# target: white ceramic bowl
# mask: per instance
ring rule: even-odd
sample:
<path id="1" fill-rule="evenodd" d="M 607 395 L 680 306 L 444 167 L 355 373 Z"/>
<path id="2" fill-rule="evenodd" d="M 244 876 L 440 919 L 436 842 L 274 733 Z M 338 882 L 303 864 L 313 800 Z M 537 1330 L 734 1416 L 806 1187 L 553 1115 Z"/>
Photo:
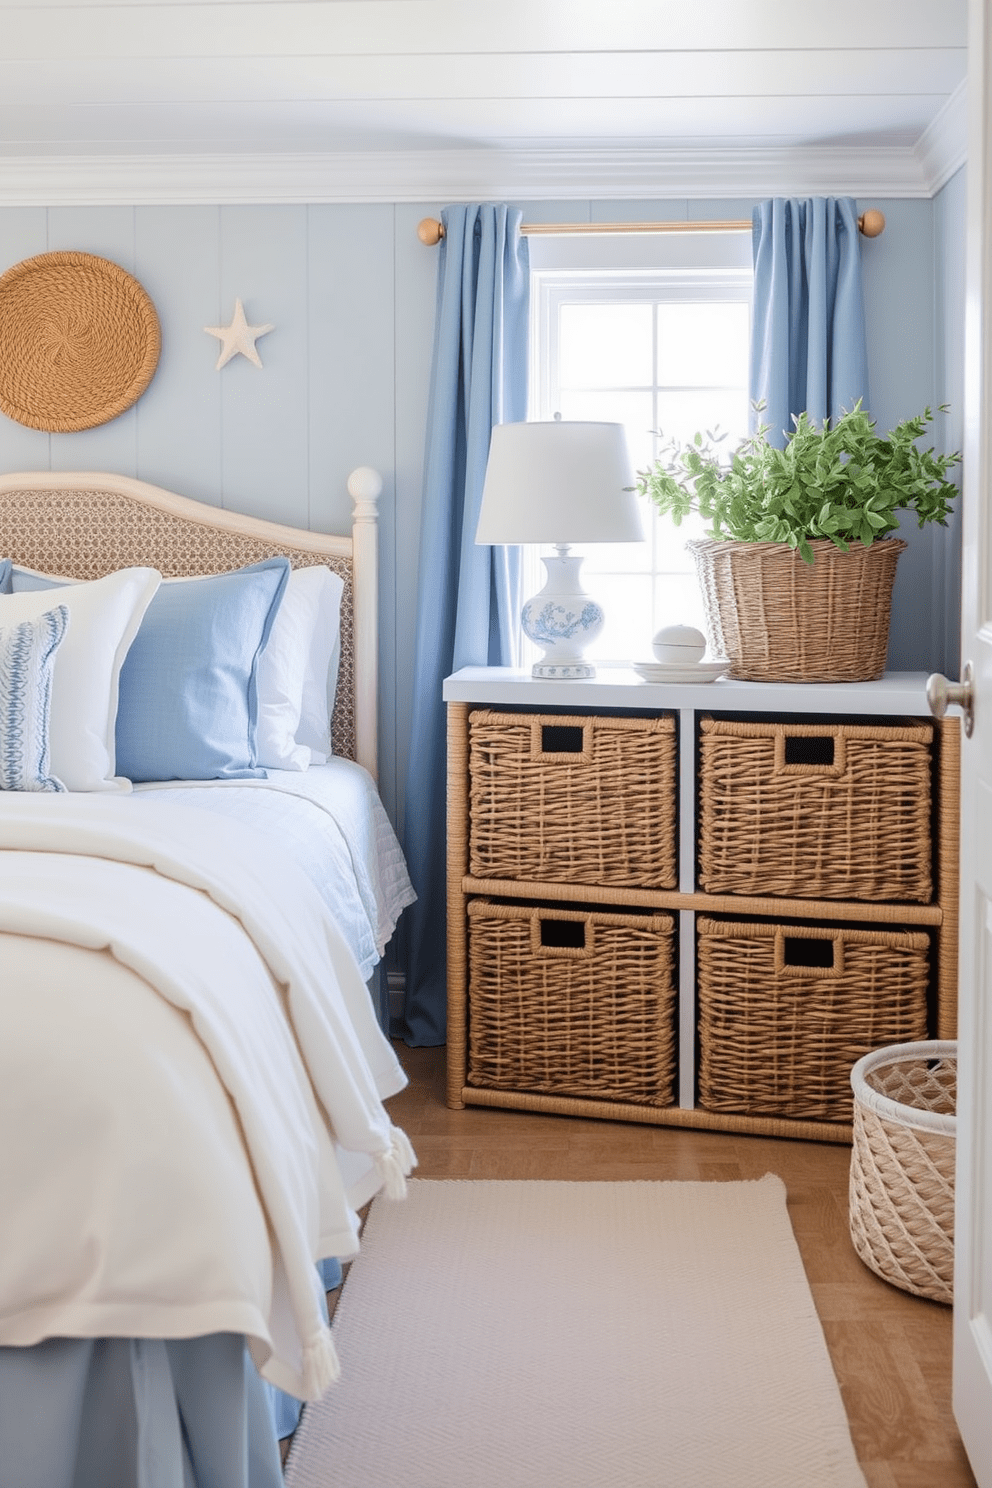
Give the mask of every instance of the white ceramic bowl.
<path id="1" fill-rule="evenodd" d="M 702 632 L 694 627 L 686 625 L 669 625 L 659 630 L 653 639 L 652 648 L 656 660 L 663 663 L 695 664 L 701 661 L 706 651 L 706 639 Z"/>

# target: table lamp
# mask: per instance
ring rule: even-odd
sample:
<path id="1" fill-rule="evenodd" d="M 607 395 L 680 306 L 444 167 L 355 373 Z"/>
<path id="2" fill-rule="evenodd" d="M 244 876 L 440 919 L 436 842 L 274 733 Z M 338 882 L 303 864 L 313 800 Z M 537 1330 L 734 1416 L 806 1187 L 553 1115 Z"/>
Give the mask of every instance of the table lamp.
<path id="1" fill-rule="evenodd" d="M 532 666 L 533 677 L 571 681 L 595 676 L 595 666 L 584 659 L 585 648 L 601 633 L 605 612 L 582 588 L 579 574 L 582 558 L 569 555 L 572 542 L 642 541 L 643 533 L 624 428 L 620 423 L 557 420 L 501 424 L 493 428 L 476 539 L 481 544 L 554 543 L 557 555 L 542 558 L 548 575 L 544 587 L 523 606 L 521 621 L 524 634 L 544 650 L 544 656 Z"/>

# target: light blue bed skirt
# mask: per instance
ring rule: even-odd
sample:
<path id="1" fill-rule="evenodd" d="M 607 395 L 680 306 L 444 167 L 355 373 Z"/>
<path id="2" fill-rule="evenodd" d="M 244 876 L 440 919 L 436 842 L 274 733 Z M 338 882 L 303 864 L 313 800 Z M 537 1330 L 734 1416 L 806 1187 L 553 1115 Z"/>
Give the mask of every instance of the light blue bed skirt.
<path id="1" fill-rule="evenodd" d="M 217 1334 L 201 1338 L 173 1341 L 138 1339 L 49 1339 L 31 1348 L 0 1348 L 0 1483 L 5 1488 L 283 1488 L 280 1456 L 265 1386 L 254 1367 L 241 1335 Z"/>
<path id="2" fill-rule="evenodd" d="M 217 1334 L 185 1340 L 52 1338 L 29 1348 L 0 1347 L 0 1488 L 284 1488 L 278 1438 L 292 1433 L 299 1419 L 301 1403 L 261 1380 L 241 1335 Z M 341 1265 L 333 1259 L 318 1266 L 329 1290 L 341 1283 Z"/>

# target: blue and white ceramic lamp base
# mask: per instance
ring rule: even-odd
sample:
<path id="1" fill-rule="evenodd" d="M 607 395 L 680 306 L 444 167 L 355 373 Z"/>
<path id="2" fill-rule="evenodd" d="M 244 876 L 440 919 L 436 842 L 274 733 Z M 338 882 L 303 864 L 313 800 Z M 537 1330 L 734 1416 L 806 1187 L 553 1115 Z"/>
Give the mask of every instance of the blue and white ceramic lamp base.
<path id="1" fill-rule="evenodd" d="M 523 633 L 544 651 L 544 656 L 532 666 L 532 677 L 548 680 L 580 680 L 596 676 L 595 666 L 584 659 L 584 650 L 602 633 L 605 617 L 601 606 L 583 590 L 578 576 L 582 558 L 561 555 L 542 559 L 548 574 L 544 587 L 524 605 L 521 616 Z"/>

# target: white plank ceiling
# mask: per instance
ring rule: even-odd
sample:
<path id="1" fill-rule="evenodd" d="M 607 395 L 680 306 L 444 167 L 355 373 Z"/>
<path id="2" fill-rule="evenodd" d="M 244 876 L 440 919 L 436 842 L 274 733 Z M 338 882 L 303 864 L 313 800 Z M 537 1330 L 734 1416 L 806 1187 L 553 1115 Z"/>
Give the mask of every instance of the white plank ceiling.
<path id="1" fill-rule="evenodd" d="M 520 196 L 553 195 L 741 193 L 786 183 L 801 164 L 812 187 L 930 194 L 962 160 L 967 0 L 832 0 L 828 5 L 770 0 L 369 0 L 39 0 L 19 5 L 0 0 L 0 195 L 31 194 L 30 182 L 77 182 L 83 190 L 130 178 L 130 192 L 193 197 L 224 181 L 228 196 L 282 199 L 363 195 L 396 200 L 451 193 L 461 178 Z"/>

